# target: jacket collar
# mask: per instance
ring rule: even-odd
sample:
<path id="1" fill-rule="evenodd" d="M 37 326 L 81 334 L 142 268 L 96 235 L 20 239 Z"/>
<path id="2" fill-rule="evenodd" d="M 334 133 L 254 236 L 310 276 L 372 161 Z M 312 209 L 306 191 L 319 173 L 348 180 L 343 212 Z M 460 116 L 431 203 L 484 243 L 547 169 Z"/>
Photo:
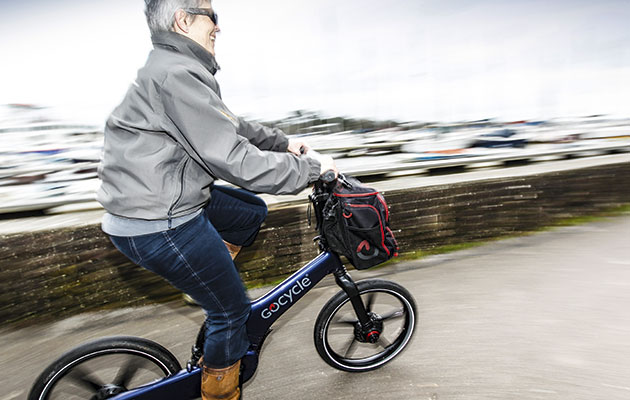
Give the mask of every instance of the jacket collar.
<path id="1" fill-rule="evenodd" d="M 213 55 L 193 40 L 175 32 L 168 31 L 153 34 L 151 38 L 154 46 L 163 48 L 183 54 L 198 60 L 203 64 L 213 76 L 220 68 Z"/>

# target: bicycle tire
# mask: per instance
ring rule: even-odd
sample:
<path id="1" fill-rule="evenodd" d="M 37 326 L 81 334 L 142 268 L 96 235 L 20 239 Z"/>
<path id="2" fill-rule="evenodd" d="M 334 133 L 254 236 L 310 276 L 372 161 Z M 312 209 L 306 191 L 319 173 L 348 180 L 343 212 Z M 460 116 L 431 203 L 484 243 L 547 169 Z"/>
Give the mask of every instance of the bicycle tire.
<path id="1" fill-rule="evenodd" d="M 68 400 L 72 396 L 78 399 L 106 399 L 115 395 L 176 373 L 180 371 L 181 367 L 175 356 L 165 348 L 159 344 L 150 340 L 137 337 L 125 336 L 117 336 L 98 339 L 81 345 L 65 353 L 45 369 L 36 379 L 28 396 L 28 400 L 54 400 L 61 399 Z M 98 373 L 104 376 L 109 376 L 116 369 L 113 381 L 105 380 L 96 376 L 96 371 L 91 371 L 100 363 L 105 367 Z M 68 394 L 61 383 L 67 384 L 69 387 L 85 391 L 84 395 L 74 393 Z M 141 379 L 149 379 L 148 375 L 152 378 L 146 382 L 141 383 Z M 114 365 L 120 361 L 121 365 Z"/>
<path id="2" fill-rule="evenodd" d="M 416 324 L 416 305 L 412 295 L 403 287 L 393 282 L 376 279 L 360 281 L 356 283 L 360 295 L 369 314 L 376 321 L 382 322 L 382 328 L 379 332 L 379 340 L 375 343 L 357 340 L 358 320 L 347 295 L 344 291 L 340 291 L 327 302 L 318 315 L 314 331 L 314 342 L 318 353 L 325 362 L 336 369 L 351 372 L 363 372 L 376 369 L 384 365 L 400 354 L 409 343 L 413 335 Z M 358 347 L 361 355 L 354 357 L 350 352 L 356 353 Z M 382 302 L 376 301 L 379 296 Z"/>

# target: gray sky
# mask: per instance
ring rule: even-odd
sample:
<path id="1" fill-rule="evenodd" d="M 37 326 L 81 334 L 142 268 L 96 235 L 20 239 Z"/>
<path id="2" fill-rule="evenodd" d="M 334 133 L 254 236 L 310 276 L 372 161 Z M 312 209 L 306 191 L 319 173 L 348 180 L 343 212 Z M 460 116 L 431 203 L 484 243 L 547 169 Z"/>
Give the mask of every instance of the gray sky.
<path id="1" fill-rule="evenodd" d="M 630 103 L 630 6 L 629 0 L 577 1 L 478 1 L 340 0 L 213 0 L 222 30 L 215 47 L 222 70 L 217 74 L 227 106 L 237 113 L 264 119 L 283 116 L 295 109 L 322 110 L 325 114 L 408 120 L 435 120 L 450 121 L 491 117 L 506 119 L 530 119 L 602 113 L 627 116 Z M 142 66 L 151 47 L 141 0 L 110 0 L 106 2 L 25 0 L 0 2 L 3 23 L 0 27 L 0 103 L 20 102 L 54 106 L 72 112 L 73 117 L 102 122 L 123 96 L 138 69 Z"/>

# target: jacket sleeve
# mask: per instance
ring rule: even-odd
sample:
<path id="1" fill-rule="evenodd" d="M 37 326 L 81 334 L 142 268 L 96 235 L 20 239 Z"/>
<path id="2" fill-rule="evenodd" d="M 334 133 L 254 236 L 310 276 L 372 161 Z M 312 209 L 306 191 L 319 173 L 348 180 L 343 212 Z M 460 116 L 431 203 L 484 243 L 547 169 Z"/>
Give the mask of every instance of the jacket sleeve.
<path id="1" fill-rule="evenodd" d="M 202 76 L 183 68 L 170 71 L 161 86 L 160 95 L 164 113 L 165 131 L 172 136 L 185 150 L 190 156 L 213 176 L 252 191 L 276 194 L 294 194 L 306 187 L 309 183 L 318 179 L 321 168 L 319 162 L 305 157 L 298 157 L 290 153 L 261 150 L 245 137 L 238 134 L 239 120 L 233 116 L 214 91 L 204 81 Z"/>
<path id="2" fill-rule="evenodd" d="M 239 117 L 238 134 L 245 137 L 253 144 L 260 149 L 281 152 L 286 152 L 288 147 L 288 139 L 284 133 L 280 129 L 267 127 L 257 122 L 247 121 Z"/>

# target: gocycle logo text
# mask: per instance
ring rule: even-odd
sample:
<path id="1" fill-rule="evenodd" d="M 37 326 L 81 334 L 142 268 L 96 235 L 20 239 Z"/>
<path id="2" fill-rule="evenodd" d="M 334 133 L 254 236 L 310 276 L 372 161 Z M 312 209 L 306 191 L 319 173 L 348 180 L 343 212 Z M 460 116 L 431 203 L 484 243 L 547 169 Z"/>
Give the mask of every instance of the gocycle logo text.
<path id="1" fill-rule="evenodd" d="M 285 293 L 280 296 L 277 301 L 272 303 L 266 308 L 262 310 L 261 315 L 262 319 L 267 319 L 271 317 L 273 313 L 278 312 L 282 306 L 293 303 L 294 296 L 296 296 L 303 292 L 307 287 L 311 286 L 312 282 L 309 280 L 308 275 L 300 280 Z"/>

